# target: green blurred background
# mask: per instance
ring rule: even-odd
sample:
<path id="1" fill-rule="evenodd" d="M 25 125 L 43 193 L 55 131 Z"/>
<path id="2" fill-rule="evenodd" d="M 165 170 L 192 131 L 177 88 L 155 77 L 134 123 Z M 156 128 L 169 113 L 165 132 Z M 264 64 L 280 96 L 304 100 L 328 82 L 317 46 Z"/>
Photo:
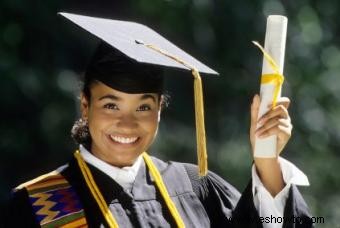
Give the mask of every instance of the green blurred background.
<path id="1" fill-rule="evenodd" d="M 9 197 L 10 189 L 23 182 L 55 168 L 68 161 L 76 147 L 69 135 L 73 123 L 79 116 L 78 103 L 79 85 L 78 78 L 82 74 L 98 40 L 56 14 L 59 10 L 88 15 L 134 21 L 145 23 L 220 73 L 220 77 L 204 76 L 206 120 L 210 169 L 218 173 L 242 191 L 250 178 L 251 157 L 248 137 L 249 121 L 249 108 L 253 94 L 258 92 L 262 61 L 262 54 L 250 41 L 257 40 L 263 44 L 265 31 L 266 17 L 271 14 L 283 14 L 289 18 L 285 64 L 286 81 L 282 93 L 292 99 L 290 113 L 294 127 L 292 137 L 283 155 L 294 163 L 308 175 L 311 186 L 300 188 L 314 216 L 323 216 L 326 222 L 319 227 L 339 227 L 340 211 L 340 179 L 339 175 L 340 155 L 340 47 L 338 15 L 340 11 L 340 2 L 333 0 L 314 1 L 310 0 L 293 1 L 259 0 L 230 1 L 226 0 L 188 0 L 82 1 L 50 0 L 46 1 L 2 0 L 0 4 L 0 102 L 1 108 L 0 149 L 1 153 L 0 168 L 0 203 Z M 162 120 L 158 137 L 150 151 L 161 158 L 196 163 L 192 81 L 192 75 L 174 70 L 169 70 L 166 85 L 171 97 L 170 105 L 162 115 Z"/>

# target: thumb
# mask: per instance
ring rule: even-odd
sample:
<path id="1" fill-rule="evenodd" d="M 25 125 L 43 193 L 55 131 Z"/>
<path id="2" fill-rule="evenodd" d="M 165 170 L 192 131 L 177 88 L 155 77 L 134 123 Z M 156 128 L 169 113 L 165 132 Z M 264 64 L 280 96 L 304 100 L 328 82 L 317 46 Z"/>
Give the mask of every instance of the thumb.
<path id="1" fill-rule="evenodd" d="M 251 106 L 251 127 L 250 125 L 251 134 L 255 132 L 257 124 L 258 115 L 260 103 L 260 98 L 258 94 L 256 94 L 253 98 L 253 100 Z"/>
<path id="2" fill-rule="evenodd" d="M 253 100 L 251 106 L 251 121 L 253 122 L 257 122 L 258 113 L 260 105 L 260 98 L 258 94 L 255 94 L 253 98 Z"/>
<path id="3" fill-rule="evenodd" d="M 260 102 L 260 98 L 258 94 L 257 94 L 253 97 L 253 101 L 251 105 L 251 111 L 250 109 L 251 115 L 250 132 L 249 137 L 250 135 L 250 142 L 253 150 L 254 148 L 255 138 L 255 134 L 257 127 L 257 119 L 259 110 Z"/>

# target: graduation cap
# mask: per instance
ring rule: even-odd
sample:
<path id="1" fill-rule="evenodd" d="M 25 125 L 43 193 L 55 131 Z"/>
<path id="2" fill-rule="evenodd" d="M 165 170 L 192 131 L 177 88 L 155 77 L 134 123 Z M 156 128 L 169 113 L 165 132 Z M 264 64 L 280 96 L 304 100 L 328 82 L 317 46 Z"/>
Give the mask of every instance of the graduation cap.
<path id="1" fill-rule="evenodd" d="M 131 60 L 141 64 L 133 64 L 129 66 L 148 65 L 164 68 L 174 68 L 184 69 L 192 72 L 194 79 L 195 117 L 196 121 L 196 131 L 199 175 L 203 176 L 207 174 L 207 158 L 204 119 L 202 84 L 201 80 L 200 73 L 213 74 L 218 74 L 217 72 L 202 63 L 173 44 L 156 32 L 148 27 L 139 23 L 124 21 L 99 18 L 73 14 L 64 13 L 58 13 L 105 42 L 99 50 L 108 50 L 106 43 L 112 48 L 112 52 L 117 60 L 126 59 L 125 63 L 130 63 Z M 106 58 L 94 58 L 95 64 L 98 69 L 98 63 L 104 63 Z M 156 71 L 150 70 L 151 74 Z"/>

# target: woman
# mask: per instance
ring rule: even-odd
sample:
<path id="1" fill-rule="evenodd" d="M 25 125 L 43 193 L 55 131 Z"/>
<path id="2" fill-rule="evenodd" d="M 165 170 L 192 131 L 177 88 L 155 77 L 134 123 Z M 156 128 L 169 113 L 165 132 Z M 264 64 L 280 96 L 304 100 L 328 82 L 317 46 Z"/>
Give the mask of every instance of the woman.
<path id="1" fill-rule="evenodd" d="M 307 207 L 294 184 L 305 184 L 293 181 L 304 176 L 290 163 L 278 157 L 271 159 L 255 158 L 252 179 L 242 195 L 232 186 L 212 171 L 200 178 L 195 165 L 173 162 L 165 162 L 146 154 L 156 135 L 163 105 L 167 102 L 163 92 L 163 67 L 157 65 L 141 63 L 133 60 L 107 43 L 102 41 L 95 53 L 85 73 L 84 84 L 80 98 L 82 116 L 72 129 L 72 135 L 79 145 L 79 150 L 68 164 L 50 173 L 18 186 L 8 207 L 5 227 L 80 227 L 84 226 L 95 227 L 227 227 L 282 227 L 282 221 L 278 221 L 279 216 L 288 218 L 299 217 L 301 223 L 285 221 L 285 227 L 311 227 Z M 284 98 L 278 102 L 277 106 L 259 120 L 260 128 L 256 130 L 259 98 L 256 94 L 251 109 L 251 121 L 250 138 L 252 146 L 256 135 L 261 138 L 277 134 L 278 141 L 277 146 L 279 155 L 289 139 L 292 127 L 287 109 L 290 101 Z M 270 216 L 276 220 L 268 222 L 262 219 Z"/>

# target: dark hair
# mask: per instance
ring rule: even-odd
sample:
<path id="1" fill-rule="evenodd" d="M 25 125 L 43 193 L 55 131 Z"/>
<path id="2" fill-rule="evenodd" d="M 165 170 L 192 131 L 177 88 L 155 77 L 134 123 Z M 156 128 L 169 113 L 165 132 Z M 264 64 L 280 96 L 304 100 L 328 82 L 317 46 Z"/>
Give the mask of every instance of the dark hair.
<path id="1" fill-rule="evenodd" d="M 81 91 L 84 95 L 88 102 L 90 102 L 91 96 L 91 88 L 94 84 L 98 82 L 99 81 L 93 80 L 95 81 L 89 81 L 86 83 L 82 82 L 81 85 Z M 170 97 L 171 97 L 168 92 L 164 90 L 165 91 L 159 92 L 157 92 L 158 95 L 161 102 L 161 108 L 163 109 L 168 107 L 170 101 Z"/>
<path id="2" fill-rule="evenodd" d="M 89 88 L 94 81 L 99 81 L 116 90 L 132 94 L 141 93 L 154 93 L 163 94 L 163 68 L 156 65 L 138 62 L 132 59 L 104 42 L 101 42 L 97 48 L 88 66 L 84 75 L 84 83 L 85 95 L 90 95 Z"/>

